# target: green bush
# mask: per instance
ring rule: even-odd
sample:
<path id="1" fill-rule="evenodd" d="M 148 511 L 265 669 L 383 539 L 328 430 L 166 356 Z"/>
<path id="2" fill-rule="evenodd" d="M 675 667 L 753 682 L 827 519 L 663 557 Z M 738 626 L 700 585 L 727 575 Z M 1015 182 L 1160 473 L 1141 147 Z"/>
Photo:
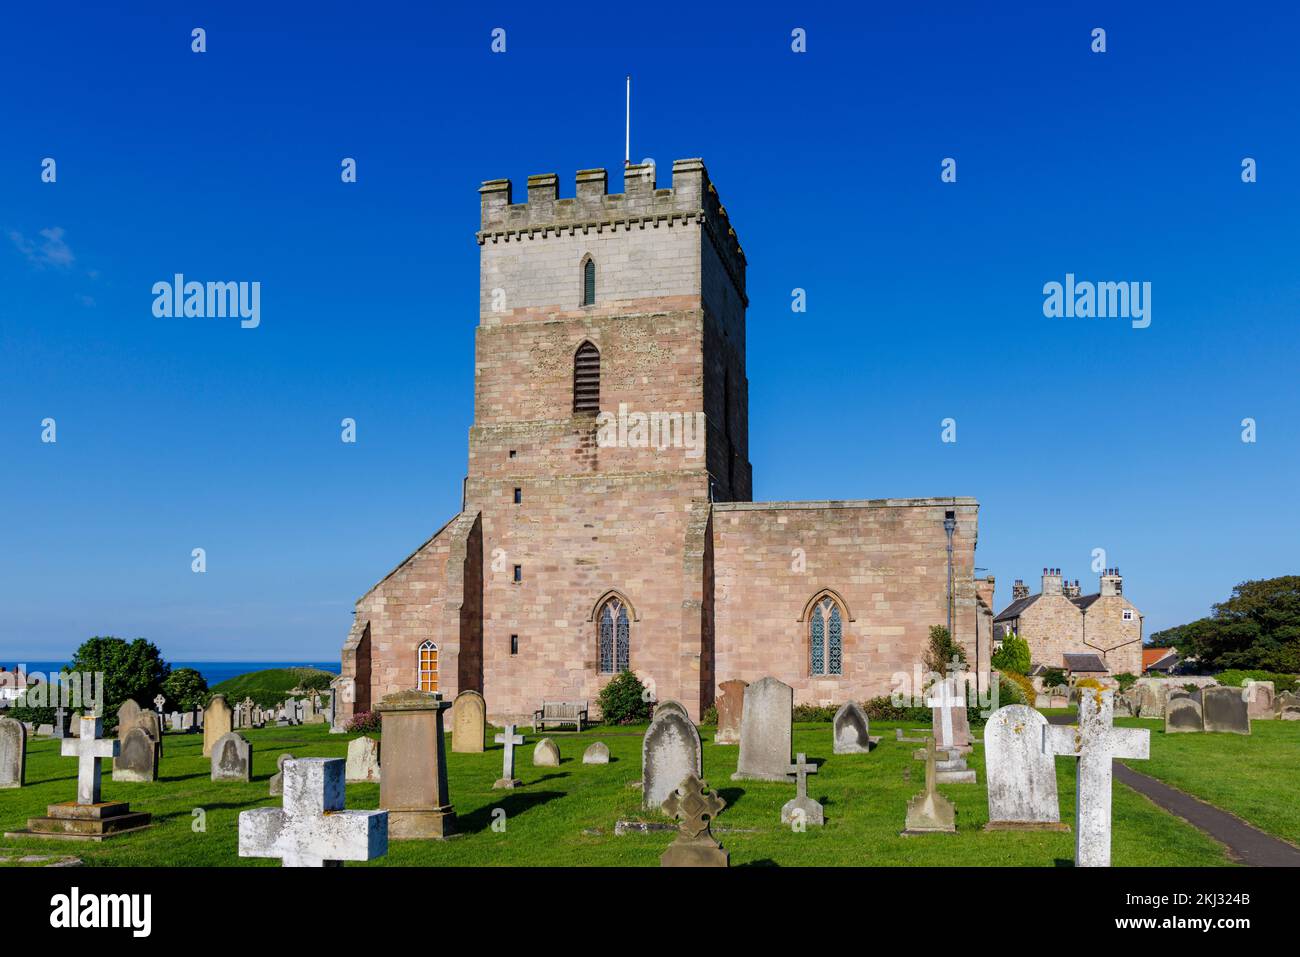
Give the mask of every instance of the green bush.
<path id="1" fill-rule="evenodd" d="M 1044 688 L 1053 688 L 1061 686 L 1068 686 L 1068 679 L 1064 670 L 1060 668 L 1047 668 L 1041 676 Z"/>
<path id="2" fill-rule="evenodd" d="M 1221 685 L 1237 687 L 1241 687 L 1246 680 L 1263 681 L 1273 681 L 1276 692 L 1280 693 L 1284 691 L 1293 692 L 1297 689 L 1297 676 L 1258 670 L 1230 669 L 1214 675 Z"/>
<path id="3" fill-rule="evenodd" d="M 1031 680 L 1022 674 L 1011 672 L 1001 672 L 999 687 L 999 705 L 1010 704 L 1026 704 L 1032 707 L 1035 702 L 1037 695 Z"/>
<path id="4" fill-rule="evenodd" d="M 712 704 L 704 711 L 701 718 L 700 725 L 705 726 L 716 726 L 718 722 L 718 713 L 716 704 Z"/>
<path id="5" fill-rule="evenodd" d="M 923 664 L 926 670 L 941 675 L 947 675 L 955 658 L 958 664 L 964 669 L 968 664 L 964 649 L 953 640 L 947 628 L 941 625 L 931 626 L 928 646 L 923 658 Z"/>
<path id="6" fill-rule="evenodd" d="M 1118 683 L 1120 693 L 1126 691 L 1136 683 L 1138 677 L 1130 673 L 1121 673 L 1113 676 Z"/>
<path id="7" fill-rule="evenodd" d="M 825 707 L 807 704 L 800 704 L 793 707 L 793 720 L 797 722 L 829 722 L 833 720 L 838 707 Z"/>
<path id="8" fill-rule="evenodd" d="M 639 678 L 630 670 L 624 670 L 601 689 L 597 699 L 603 721 L 608 724 L 630 724 L 649 720 L 651 708 L 645 688 Z"/>
<path id="9" fill-rule="evenodd" d="M 896 707 L 892 702 L 889 696 L 880 696 L 863 702 L 862 706 L 869 720 L 882 721 L 915 722 L 928 724 L 931 720 L 931 709 L 923 707 Z"/>
<path id="10" fill-rule="evenodd" d="M 994 669 L 1007 673 L 1012 673 L 1023 676 L 1028 672 L 1031 666 L 1030 650 L 1027 641 L 1012 633 L 1004 638 L 1000 648 L 992 655 L 991 662 Z"/>

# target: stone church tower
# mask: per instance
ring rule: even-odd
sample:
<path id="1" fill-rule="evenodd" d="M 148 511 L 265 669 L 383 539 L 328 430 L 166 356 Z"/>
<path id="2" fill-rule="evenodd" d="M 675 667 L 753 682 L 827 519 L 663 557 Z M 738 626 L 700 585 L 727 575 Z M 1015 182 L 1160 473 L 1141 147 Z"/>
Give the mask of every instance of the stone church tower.
<path id="1" fill-rule="evenodd" d="M 444 692 L 481 690 L 495 719 L 525 718 L 545 700 L 591 700 L 616 672 L 630 666 L 662 699 L 679 699 L 697 719 L 721 680 L 775 675 L 795 687 L 800 701 L 836 701 L 890 692 L 890 672 L 912 667 L 931 625 L 943 623 L 952 600 L 959 639 L 974 645 L 977 612 L 973 573 L 977 504 L 955 498 L 751 504 L 745 340 L 745 256 L 701 160 L 674 162 L 671 188 L 658 189 L 653 166 L 628 167 L 623 194 L 608 194 L 605 170 L 579 171 L 575 198 L 559 198 L 556 174 L 529 176 L 526 203 L 514 203 L 510 180 L 490 180 L 481 186 L 480 304 L 476 343 L 475 400 L 463 510 L 357 602 L 354 624 L 343 649 L 344 714 L 369 710 L 386 693 L 415 686 Z M 955 524 L 951 587 L 946 562 L 945 517 Z"/>

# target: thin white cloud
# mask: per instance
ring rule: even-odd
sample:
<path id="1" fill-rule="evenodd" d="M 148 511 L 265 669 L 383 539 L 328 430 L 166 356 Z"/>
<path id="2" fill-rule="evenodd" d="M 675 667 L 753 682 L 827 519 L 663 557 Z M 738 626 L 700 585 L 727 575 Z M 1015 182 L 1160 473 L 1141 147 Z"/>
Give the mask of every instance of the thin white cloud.
<path id="1" fill-rule="evenodd" d="M 39 239 L 30 239 L 17 231 L 10 231 L 9 236 L 17 249 L 33 264 L 41 267 L 52 266 L 67 268 L 75 261 L 75 256 L 63 238 L 65 231 L 60 227 L 49 227 L 39 231 Z"/>

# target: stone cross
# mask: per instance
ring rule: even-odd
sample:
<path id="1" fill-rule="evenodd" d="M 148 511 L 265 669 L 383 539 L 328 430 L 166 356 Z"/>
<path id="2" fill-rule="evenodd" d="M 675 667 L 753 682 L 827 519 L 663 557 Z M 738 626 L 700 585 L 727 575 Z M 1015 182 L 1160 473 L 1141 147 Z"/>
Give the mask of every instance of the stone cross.
<path id="1" fill-rule="evenodd" d="M 1043 749 L 1046 754 L 1079 757 L 1076 780 L 1076 866 L 1106 867 L 1110 865 L 1111 847 L 1112 763 L 1115 758 L 1149 759 L 1150 730 L 1113 728 L 1113 691 L 1085 688 L 1080 693 L 1078 726 L 1043 726 Z"/>
<path id="2" fill-rule="evenodd" d="M 310 758 L 284 761 L 283 808 L 262 808 L 241 812 L 239 816 L 238 852 L 240 857 L 279 857 L 285 867 L 341 866 L 344 860 L 369 860 L 385 855 L 388 848 L 388 812 L 345 810 L 345 760 L 338 758 Z"/>
<path id="3" fill-rule="evenodd" d="M 163 714 L 163 710 L 166 700 L 165 696 L 161 694 L 156 695 L 153 701 L 156 710 L 160 716 Z"/>
<path id="4" fill-rule="evenodd" d="M 946 748 L 951 747 L 954 741 L 953 709 L 964 704 L 964 699 L 956 693 L 955 684 L 951 679 L 942 679 L 932 687 L 930 697 L 926 700 L 927 707 L 938 708 L 940 712 L 942 746 Z"/>
<path id="5" fill-rule="evenodd" d="M 706 786 L 695 774 L 690 774 L 669 796 L 661 805 L 664 811 L 679 822 L 679 832 L 689 840 L 697 839 L 709 833 L 710 823 L 726 806 L 725 800 L 713 792 L 705 793 Z"/>
<path id="6" fill-rule="evenodd" d="M 80 720 L 80 735 L 77 739 L 65 738 L 61 745 L 61 755 L 78 757 L 78 805 L 93 805 L 101 803 L 101 759 L 117 757 L 121 743 L 116 738 L 105 740 L 99 739 L 102 732 L 102 718 L 83 716 Z"/>
<path id="7" fill-rule="evenodd" d="M 55 710 L 55 724 L 54 728 L 56 737 L 62 739 L 66 737 L 66 719 L 65 710 L 61 698 Z"/>
<path id="8" fill-rule="evenodd" d="M 514 746 L 524 744 L 524 737 L 515 733 L 515 724 L 506 725 L 502 733 L 495 736 L 494 743 L 504 744 L 502 781 L 511 781 L 514 777 Z"/>
<path id="9" fill-rule="evenodd" d="M 798 753 L 796 762 L 791 769 L 796 774 L 797 792 L 797 799 L 807 799 L 807 775 L 817 773 L 819 767 L 815 764 L 807 762 L 805 753 Z"/>

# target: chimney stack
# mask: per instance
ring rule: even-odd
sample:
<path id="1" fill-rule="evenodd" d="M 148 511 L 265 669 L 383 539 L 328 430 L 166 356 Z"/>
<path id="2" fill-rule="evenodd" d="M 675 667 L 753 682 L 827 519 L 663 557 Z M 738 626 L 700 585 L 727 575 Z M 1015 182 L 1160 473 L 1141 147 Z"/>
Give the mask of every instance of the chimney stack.
<path id="1" fill-rule="evenodd" d="M 1059 596 L 1063 594 L 1063 589 L 1060 568 L 1045 568 L 1043 571 L 1041 592 L 1043 596 Z"/>
<path id="2" fill-rule="evenodd" d="M 1022 580 L 1018 579 L 1014 581 L 1012 588 L 1012 600 L 1017 601 L 1028 597 L 1029 593 L 1028 589 Z"/>
<path id="3" fill-rule="evenodd" d="M 1106 568 L 1100 579 L 1099 591 L 1102 597 L 1119 596 L 1123 594 L 1122 586 L 1123 582 L 1119 568 Z"/>

